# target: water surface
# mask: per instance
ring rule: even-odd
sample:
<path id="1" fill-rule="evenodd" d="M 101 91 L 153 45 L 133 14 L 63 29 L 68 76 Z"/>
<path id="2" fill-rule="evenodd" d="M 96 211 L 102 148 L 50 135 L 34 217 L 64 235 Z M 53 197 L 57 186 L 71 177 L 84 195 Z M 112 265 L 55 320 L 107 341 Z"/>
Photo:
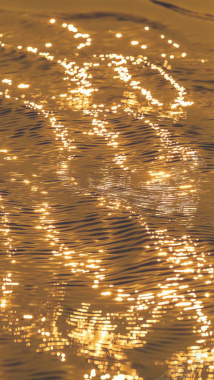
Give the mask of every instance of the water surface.
<path id="1" fill-rule="evenodd" d="M 107 11 L 43 13 L 4 10 L 0 14 L 0 43 L 1 221 L 1 281 L 2 291 L 0 303 L 1 325 L 0 358 L 0 379 L 85 379 L 136 380 L 161 378 L 176 379 L 210 379 L 214 377 L 213 316 L 213 139 L 213 51 L 210 37 L 204 38 L 214 19 L 210 9 L 181 5 L 152 1 L 151 5 L 158 13 L 139 13 Z M 183 28 L 175 24 L 170 27 L 164 12 L 171 12 L 172 18 L 186 20 Z M 205 32 L 196 40 L 193 32 L 195 19 Z M 162 16 L 157 20 L 159 8 Z"/>

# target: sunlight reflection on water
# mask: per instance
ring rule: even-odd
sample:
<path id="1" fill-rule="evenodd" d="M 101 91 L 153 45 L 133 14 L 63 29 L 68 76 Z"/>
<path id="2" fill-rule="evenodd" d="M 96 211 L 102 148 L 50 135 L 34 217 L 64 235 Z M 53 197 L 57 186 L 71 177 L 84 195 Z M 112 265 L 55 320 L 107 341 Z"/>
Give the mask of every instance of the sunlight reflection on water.
<path id="1" fill-rule="evenodd" d="M 197 92 L 186 90 L 182 82 L 191 64 L 196 78 L 203 74 L 204 65 L 209 61 L 201 58 L 168 33 L 150 25 L 130 19 L 123 21 L 121 15 L 78 18 L 73 22 L 59 17 L 47 19 L 39 16 L 31 16 L 2 12 L 1 16 L 1 125 L 2 193 L 1 197 L 2 267 L 1 326 L 6 340 L 23 344 L 33 352 L 49 355 L 59 359 L 59 370 L 65 361 L 67 372 L 56 378 L 131 380 L 140 380 L 164 373 L 170 378 L 201 378 L 202 372 L 213 378 L 213 332 L 211 308 L 213 297 L 213 266 L 208 246 L 195 236 L 191 236 L 201 195 L 202 172 L 210 168 L 196 144 L 191 142 L 186 130 L 196 121 L 191 113 L 198 101 Z M 23 354 L 24 376 L 30 371 L 32 376 L 40 377 Z M 46 376 L 54 376 L 48 368 Z M 8 21 L 13 27 L 8 30 Z"/>

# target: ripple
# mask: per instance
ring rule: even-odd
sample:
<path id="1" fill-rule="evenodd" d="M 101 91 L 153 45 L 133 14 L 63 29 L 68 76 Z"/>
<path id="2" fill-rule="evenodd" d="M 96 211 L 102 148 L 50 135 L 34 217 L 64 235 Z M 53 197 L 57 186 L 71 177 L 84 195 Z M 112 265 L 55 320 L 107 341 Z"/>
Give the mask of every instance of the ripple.
<path id="1" fill-rule="evenodd" d="M 21 365 L 32 378 L 75 378 L 76 374 L 83 379 L 142 380 L 145 376 L 159 373 L 157 361 L 162 361 L 171 377 L 198 372 L 207 365 L 212 372 L 212 331 L 213 270 L 212 257 L 197 221 L 198 209 L 203 199 L 203 174 L 208 182 L 213 168 L 211 156 L 206 162 L 200 152 L 211 152 L 211 143 L 205 139 L 201 142 L 202 129 L 191 114 L 198 106 L 197 89 L 208 92 L 202 67 L 204 63 L 192 54 L 190 61 L 188 49 L 159 25 L 146 19 L 107 13 L 59 16 L 51 19 L 41 16 L 1 12 L 1 102 L 0 106 L 2 143 L 0 147 L 3 186 L 1 193 L 1 223 L 2 281 L 1 314 L 2 339 L 21 344 L 29 355 L 40 353 L 42 364 L 47 371 L 35 369 L 32 357 L 26 365 L 24 352 L 19 361 L 7 358 L 8 368 Z M 181 78 L 188 75 L 191 61 L 193 65 L 191 91 L 184 88 Z M 59 359 L 55 372 L 49 366 L 49 356 Z M 182 334 L 188 337 L 182 342 L 178 339 Z M 192 130 L 193 121 L 198 125 Z M 203 104 L 199 110 L 205 113 Z"/>

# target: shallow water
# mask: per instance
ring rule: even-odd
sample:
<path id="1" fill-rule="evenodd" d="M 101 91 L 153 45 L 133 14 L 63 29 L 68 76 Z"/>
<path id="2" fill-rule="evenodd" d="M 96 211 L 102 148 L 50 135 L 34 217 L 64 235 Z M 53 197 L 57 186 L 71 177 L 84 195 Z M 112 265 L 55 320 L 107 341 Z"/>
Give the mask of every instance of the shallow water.
<path id="1" fill-rule="evenodd" d="M 42 14 L 2 11 L 0 15 L 0 45 L 1 218 L 1 277 L 2 291 L 0 303 L 1 324 L 0 357 L 0 379 L 85 379 L 136 380 L 161 378 L 170 379 L 214 379 L 213 314 L 213 177 L 214 169 L 213 146 L 213 105 L 214 101 L 213 48 L 205 33 L 194 40 L 192 30 L 187 24 L 196 19 L 209 29 L 214 17 L 208 10 L 202 11 L 199 6 L 193 10 L 152 0 L 151 5 L 186 17 L 186 25 L 169 27 L 166 19 L 158 20 L 150 14 L 131 15 L 125 12 L 51 13 L 46 11 Z"/>

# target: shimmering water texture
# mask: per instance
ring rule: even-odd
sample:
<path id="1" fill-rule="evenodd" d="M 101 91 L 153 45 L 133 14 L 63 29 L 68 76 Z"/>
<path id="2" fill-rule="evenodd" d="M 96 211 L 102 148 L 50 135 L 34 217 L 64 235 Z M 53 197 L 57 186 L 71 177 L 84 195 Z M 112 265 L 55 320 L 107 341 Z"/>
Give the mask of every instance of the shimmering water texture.
<path id="1" fill-rule="evenodd" d="M 213 171 L 210 140 L 213 136 L 205 134 L 209 124 L 207 107 L 213 102 L 213 82 L 208 80 L 212 74 L 211 58 L 202 54 L 202 48 L 189 45 L 159 25 L 118 15 L 105 14 L 55 18 L 2 12 L 0 16 L 1 38 L 0 56 L 1 204 L 1 287 L 0 310 L 1 316 L 0 373 L 1 379 L 53 379 L 136 380 L 160 378 L 179 379 L 214 379 L 213 314 L 213 281 L 212 230 L 206 223 L 206 202 L 210 197 L 209 189 Z"/>

